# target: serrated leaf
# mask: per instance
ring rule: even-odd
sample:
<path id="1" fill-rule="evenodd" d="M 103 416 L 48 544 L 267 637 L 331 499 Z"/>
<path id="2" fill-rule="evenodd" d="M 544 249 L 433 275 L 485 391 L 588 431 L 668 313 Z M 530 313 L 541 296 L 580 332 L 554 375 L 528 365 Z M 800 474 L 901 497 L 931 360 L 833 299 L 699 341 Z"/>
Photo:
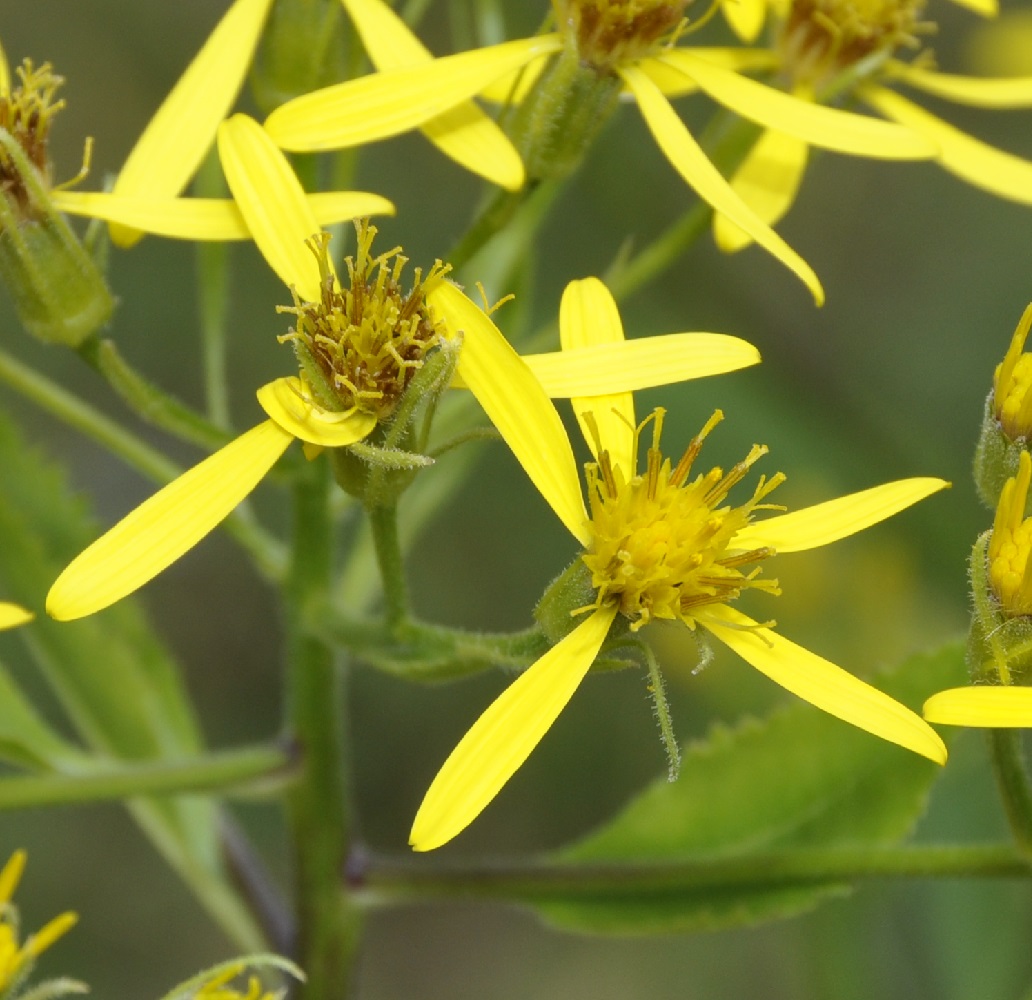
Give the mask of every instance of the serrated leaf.
<path id="1" fill-rule="evenodd" d="M 595 864 L 611 862 L 687 862 L 744 857 L 775 850 L 889 845 L 907 834 L 923 813 L 930 789 L 941 769 L 929 761 L 847 725 L 798 701 L 759 721 L 746 721 L 732 728 L 716 727 L 707 739 L 688 745 L 677 782 L 656 781 L 603 828 L 559 854 L 562 861 Z M 550 898 L 535 907 L 549 921 L 567 928 L 600 933 L 652 933 L 727 927 L 793 915 L 810 908 L 829 896 L 849 891 L 847 884 L 827 883 L 803 885 L 658 888 L 636 895 Z M 872 683 L 907 705 L 918 705 L 932 692 L 964 681 L 964 646 L 954 642 L 931 654 L 913 656 L 892 673 L 875 677 Z"/>
<path id="2" fill-rule="evenodd" d="M 78 623 L 56 623 L 45 616 L 42 606 L 45 594 L 60 570 L 97 535 L 97 530 L 58 469 L 27 444 L 7 417 L 0 415 L 0 593 L 37 612 L 37 620 L 19 631 L 39 664 L 48 683 L 84 742 L 92 749 L 113 757 L 136 760 L 194 755 L 202 750 L 197 723 L 174 661 L 151 630 L 137 605 L 131 600 Z M 133 800 L 130 810 L 170 863 L 235 927 L 235 935 L 249 948 L 262 940 L 226 880 L 220 858 L 215 807 L 211 799 L 186 796 Z"/>

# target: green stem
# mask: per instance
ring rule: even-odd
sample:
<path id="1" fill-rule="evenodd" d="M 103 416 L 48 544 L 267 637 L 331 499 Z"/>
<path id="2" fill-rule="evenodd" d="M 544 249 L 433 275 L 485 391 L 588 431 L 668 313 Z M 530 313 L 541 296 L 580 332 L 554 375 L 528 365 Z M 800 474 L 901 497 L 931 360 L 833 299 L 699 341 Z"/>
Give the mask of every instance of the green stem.
<path id="1" fill-rule="evenodd" d="M 325 603 L 331 573 L 332 531 L 328 500 L 328 463 L 317 460 L 300 473 L 295 486 L 294 553 L 287 591 L 287 726 L 300 751 L 303 770 L 289 797 L 300 939 L 298 958 L 308 977 L 304 995 L 307 1000 L 341 1000 L 348 992 L 360 931 L 360 918 L 345 889 L 343 875 L 350 834 L 350 821 L 344 721 L 344 674 L 330 647 L 305 629 L 308 608 Z"/>
<path id="2" fill-rule="evenodd" d="M 482 865 L 466 864 L 423 866 L 410 860 L 372 859 L 364 876 L 361 900 L 368 905 L 396 904 L 400 901 L 440 898 L 496 899 L 535 902 L 601 899 L 610 902 L 624 898 L 640 898 L 646 894 L 671 894 L 718 888 L 759 888 L 854 881 L 867 878 L 1030 878 L 1032 870 L 1026 860 L 1008 845 L 954 846 L 927 845 L 890 848 L 794 850 L 701 861 L 612 863 L 577 863 L 553 861 L 500 861 Z"/>
<path id="3" fill-rule="evenodd" d="M 148 795 L 225 790 L 237 786 L 267 779 L 280 779 L 286 775 L 291 762 L 288 754 L 275 747 L 259 746 L 200 755 L 195 757 L 141 762 L 104 761 L 79 774 L 50 774 L 10 777 L 0 780 L 0 810 L 120 799 Z"/>
<path id="4" fill-rule="evenodd" d="M 1027 858 L 1032 859 L 1032 790 L 1027 769 L 1023 757 L 1022 730 L 999 728 L 987 730 L 991 756 L 998 787 L 1016 847 Z"/>
<path id="5" fill-rule="evenodd" d="M 460 240 L 451 250 L 444 259 L 456 272 L 479 250 L 512 219 L 517 210 L 534 189 L 536 182 L 530 181 L 518 191 L 499 189 L 488 202 Z"/>
<path id="6" fill-rule="evenodd" d="M 213 424 L 139 374 L 121 355 L 113 341 L 92 339 L 81 345 L 79 353 L 108 383 L 123 402 L 143 420 L 181 439 L 210 450 L 216 450 L 231 441 L 231 435 Z"/>
<path id="7" fill-rule="evenodd" d="M 202 241 L 197 244 L 196 255 L 202 354 L 207 418 L 217 427 L 230 427 L 230 415 L 226 361 L 227 339 L 227 314 L 229 294 L 228 244 Z M 205 160 L 195 182 L 198 196 L 225 197 L 226 186 L 217 155 L 211 153 Z"/>
<path id="8" fill-rule="evenodd" d="M 403 559 L 398 533 L 397 507 L 392 506 L 371 506 L 367 510 L 383 586 L 386 622 L 389 630 L 395 632 L 408 620 L 409 614 L 408 590 L 404 572 Z"/>
<path id="9" fill-rule="evenodd" d="M 103 447 L 151 482 L 164 485 L 181 475 L 182 469 L 130 432 L 69 392 L 65 388 L 41 375 L 0 350 L 0 380 L 53 416 Z M 282 544 L 263 529 L 246 508 L 239 508 L 223 522 L 224 528 L 249 554 L 265 578 L 274 581 L 282 578 L 285 571 L 285 554 Z"/>

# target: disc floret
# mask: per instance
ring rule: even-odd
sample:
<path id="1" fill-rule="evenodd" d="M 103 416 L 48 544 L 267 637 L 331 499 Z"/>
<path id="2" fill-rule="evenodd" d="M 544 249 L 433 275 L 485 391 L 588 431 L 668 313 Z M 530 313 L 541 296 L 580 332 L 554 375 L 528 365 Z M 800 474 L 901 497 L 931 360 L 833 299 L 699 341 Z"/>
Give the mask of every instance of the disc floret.
<path id="1" fill-rule="evenodd" d="M 780 472 L 768 480 L 762 475 L 750 499 L 739 507 L 724 503 L 731 489 L 744 478 L 753 464 L 768 451 L 765 446 L 754 445 L 746 457 L 725 473 L 719 466 L 688 480 L 704 439 L 723 416 L 718 410 L 691 442 L 676 466 L 662 456 L 660 444 L 664 410 L 658 409 L 637 428 L 634 445 L 649 422 L 653 423 L 653 443 L 647 451 L 645 473 L 628 475 L 612 462 L 608 451 L 599 450 L 596 462 L 586 465 L 592 542 L 583 557 L 598 593 L 594 608 L 616 603 L 635 631 L 654 619 L 680 620 L 694 629 L 701 608 L 734 600 L 747 588 L 778 595 L 778 581 L 760 578 L 762 567 L 753 565 L 774 554 L 771 548 L 744 549 L 735 545 L 735 535 L 749 523 L 756 510 L 780 508 L 762 502 L 785 478 Z"/>
<path id="2" fill-rule="evenodd" d="M 559 25 L 573 42 L 581 61 L 601 72 L 609 72 L 614 66 L 631 62 L 647 53 L 660 38 L 673 32 L 682 22 L 687 0 L 554 0 Z"/>
<path id="3" fill-rule="evenodd" d="M 28 159 L 49 185 L 50 179 L 50 167 L 48 153 L 48 140 L 53 118 L 66 105 L 63 100 L 54 98 L 65 79 L 54 74 L 50 62 L 35 67 L 31 59 L 26 59 L 16 70 L 19 84 L 9 91 L 0 90 L 0 127 L 6 130 L 20 145 Z M 0 146 L 0 190 L 15 197 L 23 207 L 29 202 L 20 173 L 8 154 Z"/>
<path id="4" fill-rule="evenodd" d="M 378 230 L 366 221 L 357 225 L 358 249 L 345 260 L 350 288 L 340 286 L 328 258 L 329 234 L 322 233 L 308 242 L 319 263 L 322 296 L 318 302 L 303 301 L 294 291 L 294 307 L 280 307 L 280 311 L 296 315 L 296 326 L 280 340 L 293 342 L 304 370 L 323 405 L 333 410 L 370 412 L 379 421 L 388 418 L 429 352 L 440 344 L 446 332 L 442 321 L 434 317 L 426 297 L 444 278 L 451 268 L 437 260 L 426 275 L 416 267 L 410 292 L 402 292 L 401 278 L 407 259 L 398 247 L 373 257 L 370 246 Z"/>
<path id="5" fill-rule="evenodd" d="M 935 32 L 934 24 L 920 20 L 926 0 L 794 0 L 781 33 L 779 43 L 784 62 L 795 82 L 817 86 L 828 79 L 857 66 L 870 57 L 881 55 L 888 57 L 901 48 L 918 48 L 922 36 Z"/>

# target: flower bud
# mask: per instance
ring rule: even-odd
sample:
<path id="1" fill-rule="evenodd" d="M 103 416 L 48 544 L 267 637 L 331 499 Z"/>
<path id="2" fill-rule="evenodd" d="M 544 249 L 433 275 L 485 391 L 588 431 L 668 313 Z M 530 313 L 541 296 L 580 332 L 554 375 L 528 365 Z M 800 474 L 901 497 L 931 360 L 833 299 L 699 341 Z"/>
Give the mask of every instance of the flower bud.
<path id="1" fill-rule="evenodd" d="M 1032 355 L 1023 351 L 1032 321 L 1032 303 L 1026 309 L 1015 331 L 1005 357 L 995 370 L 992 390 L 986 402 L 981 432 L 975 455 L 974 476 L 979 497 L 990 508 L 996 507 L 1006 480 L 1017 475 L 1020 456 L 1032 437 Z"/>
<path id="2" fill-rule="evenodd" d="M 51 120 L 64 103 L 52 99 L 62 80 L 51 73 L 49 63 L 35 69 L 28 59 L 18 70 L 21 86 L 0 89 L 0 276 L 9 288 L 24 326 L 43 341 L 77 347 L 109 319 L 115 303 L 97 266 L 52 203 L 47 141 Z"/>

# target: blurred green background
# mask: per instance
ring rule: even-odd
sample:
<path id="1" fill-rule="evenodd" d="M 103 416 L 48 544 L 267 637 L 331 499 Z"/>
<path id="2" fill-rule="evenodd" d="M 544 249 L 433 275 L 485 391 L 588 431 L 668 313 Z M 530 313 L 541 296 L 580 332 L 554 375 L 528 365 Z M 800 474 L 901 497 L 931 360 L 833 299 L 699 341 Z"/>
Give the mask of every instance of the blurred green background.
<path id="1" fill-rule="evenodd" d="M 968 469 L 992 372 L 1032 291 L 1032 211 L 966 187 L 934 166 L 865 162 L 829 154 L 816 158 L 782 233 L 819 271 L 829 303 L 817 311 L 799 282 L 759 250 L 724 259 L 706 236 L 662 280 L 621 307 L 629 336 L 697 329 L 738 334 L 758 345 L 765 364 L 751 371 L 643 395 L 639 412 L 661 403 L 670 411 L 664 443 L 677 452 L 717 405 L 728 418 L 708 441 L 704 459 L 726 466 L 758 440 L 771 446 L 761 471 L 789 474 L 777 498 L 793 507 L 906 475 L 941 475 L 954 488 L 858 539 L 777 562 L 784 595 L 773 612 L 783 632 L 861 675 L 965 630 L 967 553 L 990 518 L 976 503 Z M 1015 998 L 1032 982 L 1032 910 L 1024 884 L 877 882 L 802 918 L 753 930 L 651 939 L 588 939 L 550 931 L 526 913 L 482 905 L 422 906 L 373 916 L 359 993 L 362 1000 L 406 998 L 708 998 Z M 20 899 L 29 928 L 65 907 L 82 913 L 81 927 L 44 960 L 44 970 L 83 977 L 101 997 L 150 998 L 231 950 L 119 806 L 4 814 L 0 821 L 0 855 L 25 845 L 31 861 Z M 221 0 L 163 4 L 102 0 L 36 0 L 3 5 L 0 38 L 10 59 L 51 60 L 68 82 L 53 147 L 58 180 L 77 172 L 84 136 L 96 139 L 91 187 L 118 168 L 140 130 L 228 4 Z M 591 677 L 531 760 L 477 823 L 446 851 L 453 858 L 558 846 L 598 824 L 666 766 L 640 673 Z M 410 559 L 416 608 L 429 619 L 482 628 L 521 628 L 545 585 L 573 557 L 573 545 L 503 447 L 483 446 L 475 474 L 432 525 Z M 215 536 L 142 591 L 160 632 L 178 653 L 212 747 L 273 736 L 280 721 L 275 602 L 230 541 Z M 532 310 L 538 323 L 554 318 L 565 282 L 606 269 L 626 239 L 641 246 L 690 205 L 692 197 L 659 153 L 632 106 L 621 109 L 560 201 L 538 244 Z M 358 669 L 353 673 L 353 745 L 363 836 L 376 849 L 403 851 L 412 813 L 445 754 L 507 679 L 497 674 L 439 687 L 415 686 Z M 193 249 L 150 237 L 129 253 L 112 251 L 111 285 L 122 301 L 110 330 L 126 355 L 170 391 L 201 405 Z M 398 241 L 416 264 L 446 253 L 476 204 L 479 186 L 415 135 L 363 152 L 357 185 L 395 199 L 400 214 L 382 223 L 381 249 Z M 787 696 L 723 649 L 705 672 L 694 674 L 694 647 L 685 629 L 649 630 L 664 667 L 680 737 L 702 736 L 712 722 L 764 711 Z M 251 246 L 234 249 L 231 364 L 235 420 L 242 429 L 260 418 L 253 388 L 293 368 L 273 306 L 288 298 Z M 86 441 L 5 391 L 0 402 L 19 416 L 30 438 L 69 465 L 75 482 L 109 524 L 150 493 L 150 487 Z M 979 733 L 962 733 L 918 836 L 986 840 L 1003 833 Z M 126 414 L 78 359 L 29 341 L 0 294 L 5 346 L 121 419 Z M 1030 115 L 937 107 L 954 123 L 1018 154 L 1032 157 Z M 929 12 L 942 26 L 934 44 L 943 67 L 961 71 L 976 17 L 939 2 Z M 239 816 L 285 881 L 282 834 L 275 807 L 241 806 Z M 448 3 L 435 2 L 425 18 L 423 36 L 438 54 L 451 50 Z M 507 4 L 510 34 L 532 30 L 546 4 Z M 6 636 L 0 651 L 37 691 L 17 637 Z M 705 123 L 712 106 L 700 96 L 680 103 L 687 122 Z M 140 432 L 185 463 L 197 454 L 144 428 Z M 267 487 L 258 503 L 275 523 L 281 498 Z"/>

